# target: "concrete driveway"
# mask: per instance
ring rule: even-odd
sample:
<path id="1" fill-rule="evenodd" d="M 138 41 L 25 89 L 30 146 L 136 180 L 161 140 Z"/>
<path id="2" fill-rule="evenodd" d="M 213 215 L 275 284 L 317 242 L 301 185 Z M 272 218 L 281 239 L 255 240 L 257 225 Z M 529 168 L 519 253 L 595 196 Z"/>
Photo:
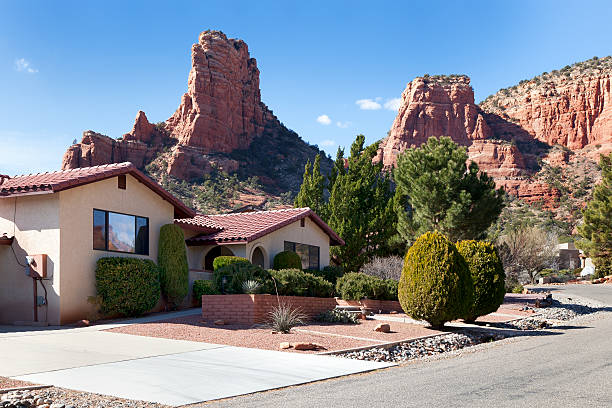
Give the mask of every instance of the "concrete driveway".
<path id="1" fill-rule="evenodd" d="M 146 337 L 100 331 L 118 325 L 105 325 L 79 329 L 75 328 L 15 331 L 14 327 L 0 327 L 0 375 L 28 381 L 124 398 L 156 402 L 175 406 L 228 397 L 294 385 L 387 367 L 392 364 L 358 361 L 334 357 L 252 349 L 196 342 Z"/>

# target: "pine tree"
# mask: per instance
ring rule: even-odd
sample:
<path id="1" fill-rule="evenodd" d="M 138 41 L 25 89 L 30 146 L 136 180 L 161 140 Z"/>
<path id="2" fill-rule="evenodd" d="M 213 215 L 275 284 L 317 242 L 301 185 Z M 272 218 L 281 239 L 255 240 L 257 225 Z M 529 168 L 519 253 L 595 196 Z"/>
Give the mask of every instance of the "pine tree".
<path id="1" fill-rule="evenodd" d="M 318 215 L 326 220 L 327 208 L 324 198 L 325 177 L 321 174 L 320 166 L 321 158 L 320 154 L 317 154 L 312 165 L 309 159 L 305 166 L 302 185 L 294 203 L 294 207 L 309 207 Z"/>
<path id="2" fill-rule="evenodd" d="M 406 242 L 411 242 L 420 235 L 428 231 L 438 230 L 448 236 L 452 241 L 482 238 L 490 225 L 496 221 L 504 205 L 504 189 L 496 190 L 494 182 L 485 172 L 480 172 L 475 162 L 465 165 L 468 158 L 465 149 L 457 145 L 448 137 L 432 138 L 421 147 L 407 150 L 399 156 L 394 173 L 394 178 L 397 184 L 394 205 L 398 218 L 398 232 Z"/>
<path id="3" fill-rule="evenodd" d="M 583 211 L 584 223 L 577 228 L 583 239 L 577 243 L 593 261 L 596 268 L 596 277 L 602 277 L 612 274 L 612 152 L 609 156 L 600 155 L 600 165 L 602 172 L 602 182 L 594 187 L 592 200 L 587 205 Z"/>
<path id="4" fill-rule="evenodd" d="M 365 137 L 359 134 L 351 147 L 351 152 L 348 161 L 348 170 L 344 170 L 344 160 L 339 154 L 335 164 L 342 163 L 342 167 L 336 166 L 337 172 L 333 181 L 328 207 L 329 211 L 329 224 L 344 240 L 346 244 L 342 246 L 336 246 L 331 249 L 332 254 L 347 271 L 358 271 L 363 264 L 376 255 L 384 255 L 388 250 L 389 238 L 395 234 L 395 215 L 392 205 L 392 192 L 389 177 L 382 172 L 382 163 L 371 163 L 377 152 L 378 143 L 364 148 Z"/>
<path id="5" fill-rule="evenodd" d="M 345 175 L 345 169 L 344 148 L 338 147 L 335 161 L 330 174 L 328 178 L 328 185 L 327 187 L 329 192 L 331 193 L 334 184 L 336 180 L 339 175 Z"/>

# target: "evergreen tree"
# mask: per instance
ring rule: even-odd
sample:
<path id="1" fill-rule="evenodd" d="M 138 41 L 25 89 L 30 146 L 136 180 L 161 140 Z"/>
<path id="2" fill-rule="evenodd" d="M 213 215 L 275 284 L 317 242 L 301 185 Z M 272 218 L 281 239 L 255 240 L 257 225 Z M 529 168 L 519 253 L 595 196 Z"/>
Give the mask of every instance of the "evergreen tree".
<path id="1" fill-rule="evenodd" d="M 468 157 L 465 149 L 457 145 L 449 137 L 431 138 L 419 148 L 405 150 L 398 158 L 394 176 L 397 185 L 394 205 L 398 218 L 398 232 L 406 242 L 410 242 L 427 231 L 439 230 L 453 241 L 482 238 L 490 225 L 496 221 L 504 205 L 504 189 L 496 190 L 493 180 L 484 172 L 479 172 L 477 164 L 473 162 L 466 166 Z"/>
<path id="2" fill-rule="evenodd" d="M 310 159 L 307 163 L 306 162 L 302 185 L 294 203 L 294 207 L 309 207 L 325 220 L 327 212 L 324 196 L 325 179 L 320 170 L 321 155 L 317 154 L 314 162 L 311 167 Z"/>
<path id="3" fill-rule="evenodd" d="M 392 205 L 392 192 L 389 177 L 382 172 L 382 163 L 372 163 L 378 148 L 378 143 L 364 148 L 365 137 L 359 134 L 351 147 L 351 152 L 348 161 L 348 170 L 344 170 L 344 161 L 339 152 L 335 167 L 337 171 L 334 176 L 328 207 L 329 213 L 328 223 L 344 240 L 346 244 L 342 246 L 331 247 L 332 254 L 346 271 L 358 271 L 363 264 L 376 255 L 385 255 L 388 251 L 389 238 L 395 234 L 395 215 Z"/>
<path id="4" fill-rule="evenodd" d="M 583 238 L 578 244 L 593 261 L 596 268 L 596 277 L 602 277 L 612 274 L 612 152 L 609 156 L 600 155 L 600 165 L 602 172 L 602 182 L 594 187 L 592 200 L 587 205 L 583 211 L 584 223 L 578 227 L 578 231 Z"/>
<path id="5" fill-rule="evenodd" d="M 331 193 L 334 184 L 339 174 L 340 175 L 345 175 L 345 169 L 344 148 L 338 147 L 335 161 L 330 174 L 328 178 L 328 191 Z"/>

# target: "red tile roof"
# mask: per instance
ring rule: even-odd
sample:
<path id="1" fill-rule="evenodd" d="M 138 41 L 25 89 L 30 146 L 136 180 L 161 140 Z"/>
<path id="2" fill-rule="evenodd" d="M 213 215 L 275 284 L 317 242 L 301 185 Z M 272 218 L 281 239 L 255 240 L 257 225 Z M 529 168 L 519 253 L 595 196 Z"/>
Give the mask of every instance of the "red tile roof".
<path id="1" fill-rule="evenodd" d="M 0 198 L 36 194 L 54 193 L 72 188 L 99 181 L 120 175 L 130 174 L 165 200 L 174 206 L 175 212 L 175 217 L 193 217 L 195 212 L 166 190 L 139 170 L 131 162 L 125 162 L 91 167 L 79 168 L 60 171 L 19 176 L 4 179 L 0 186 Z"/>
<path id="2" fill-rule="evenodd" d="M 308 217 L 330 236 L 331 245 L 344 245 L 344 241 L 317 215 L 309 208 L 293 208 L 289 209 L 228 214 L 220 215 L 197 215 L 193 218 L 175 220 L 175 224 L 194 230 L 203 227 L 202 234 L 187 240 L 188 244 L 201 244 L 240 242 L 250 242 L 301 219 Z"/>

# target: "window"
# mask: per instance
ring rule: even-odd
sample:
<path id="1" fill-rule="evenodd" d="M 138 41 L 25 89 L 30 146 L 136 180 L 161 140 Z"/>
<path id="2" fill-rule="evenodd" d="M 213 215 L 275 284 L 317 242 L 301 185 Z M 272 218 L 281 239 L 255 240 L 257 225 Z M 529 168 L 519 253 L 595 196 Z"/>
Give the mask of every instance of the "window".
<path id="1" fill-rule="evenodd" d="M 320 248 L 316 246 L 298 243 L 288 241 L 284 241 L 284 251 L 291 251 L 296 253 L 300 256 L 302 263 L 302 269 L 320 269 Z"/>
<path id="2" fill-rule="evenodd" d="M 148 218 L 94 209 L 93 212 L 93 249 L 117 252 L 132 253 L 144 255 L 149 255 L 149 222 Z"/>
<path id="3" fill-rule="evenodd" d="M 125 190 L 127 181 L 126 180 L 126 175 L 119 175 L 118 178 L 118 188 L 121 189 Z"/>
<path id="4" fill-rule="evenodd" d="M 305 220 L 303 217 L 300 221 L 300 227 L 305 227 Z"/>

